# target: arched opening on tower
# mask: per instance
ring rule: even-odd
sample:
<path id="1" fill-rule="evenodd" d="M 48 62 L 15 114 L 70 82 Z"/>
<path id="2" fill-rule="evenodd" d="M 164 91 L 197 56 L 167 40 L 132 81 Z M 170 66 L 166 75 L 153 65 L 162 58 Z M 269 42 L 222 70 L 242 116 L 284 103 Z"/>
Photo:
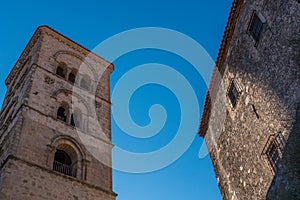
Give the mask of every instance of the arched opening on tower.
<path id="1" fill-rule="evenodd" d="M 64 78 L 66 77 L 66 69 L 67 65 L 65 63 L 61 62 L 61 64 L 60 62 L 56 70 L 56 74 L 61 77 Z"/>
<path id="2" fill-rule="evenodd" d="M 82 180 L 86 180 L 87 164 L 86 156 L 84 151 L 80 144 L 73 138 L 69 136 L 65 135 L 60 135 L 53 138 L 52 143 L 48 145 L 51 146 L 51 153 L 50 157 L 53 159 L 50 159 L 49 167 L 51 166 L 53 171 Z"/>
<path id="3" fill-rule="evenodd" d="M 90 88 L 91 86 L 91 79 L 86 75 L 84 75 L 81 80 L 80 83 L 80 87 L 88 91 L 92 88 Z"/>
<path id="4" fill-rule="evenodd" d="M 71 125 L 78 128 L 82 129 L 83 128 L 82 123 L 83 125 L 82 120 L 82 114 L 81 110 L 77 109 L 75 111 L 71 116 Z"/>
<path id="5" fill-rule="evenodd" d="M 76 75 L 77 73 L 74 69 L 73 71 L 69 73 L 68 77 L 68 81 L 73 84 L 74 84 L 76 80 Z"/>
<path id="6" fill-rule="evenodd" d="M 53 170 L 58 172 L 69 176 L 76 177 L 77 171 L 77 162 L 76 155 L 69 155 L 66 151 L 59 149 L 57 149 L 54 156 L 53 169 Z"/>
<path id="7" fill-rule="evenodd" d="M 58 119 L 63 121 L 66 122 L 67 122 L 67 118 L 66 109 L 62 106 L 61 105 L 58 109 L 57 113 L 57 117 Z"/>
<path id="8" fill-rule="evenodd" d="M 65 151 L 61 150 L 57 150 L 55 154 L 55 156 L 54 160 L 65 165 L 70 166 L 71 166 L 72 162 L 70 157 Z"/>

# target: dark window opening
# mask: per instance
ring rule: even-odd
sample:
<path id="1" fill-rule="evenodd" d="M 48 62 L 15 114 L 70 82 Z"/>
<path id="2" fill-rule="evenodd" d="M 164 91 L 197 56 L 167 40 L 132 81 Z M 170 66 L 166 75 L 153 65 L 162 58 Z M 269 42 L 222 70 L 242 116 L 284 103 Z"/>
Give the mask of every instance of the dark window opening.
<path id="1" fill-rule="evenodd" d="M 57 117 L 58 119 L 63 121 L 66 122 L 67 120 L 66 112 L 65 108 L 61 107 L 60 106 L 57 112 Z"/>
<path id="2" fill-rule="evenodd" d="M 70 83 L 75 83 L 76 75 L 74 73 L 70 73 L 68 79 L 68 81 L 72 82 Z"/>
<path id="3" fill-rule="evenodd" d="M 81 114 L 80 113 L 76 113 L 75 111 L 75 113 L 71 115 L 71 125 L 75 127 L 81 128 Z"/>
<path id="4" fill-rule="evenodd" d="M 63 78 L 65 78 L 65 72 L 64 68 L 63 68 L 59 66 L 58 66 L 56 70 L 56 74 Z"/>
<path id="5" fill-rule="evenodd" d="M 71 166 L 72 162 L 71 159 L 67 153 L 61 150 L 57 150 L 55 154 L 55 156 L 54 160 L 61 163 L 66 165 Z"/>
<path id="6" fill-rule="evenodd" d="M 72 113 L 71 118 L 71 126 L 74 126 L 75 127 L 74 115 Z"/>
<path id="7" fill-rule="evenodd" d="M 239 99 L 240 93 L 237 88 L 233 80 L 231 83 L 227 94 L 234 109 L 236 107 L 238 99 Z"/>
<path id="8" fill-rule="evenodd" d="M 283 154 L 283 149 L 286 142 L 285 141 L 282 134 L 279 132 L 278 134 L 274 134 L 269 137 L 267 142 L 262 153 L 265 154 L 269 162 L 269 163 L 275 173 L 277 170 L 278 164 Z"/>
<path id="9" fill-rule="evenodd" d="M 263 26 L 263 22 L 261 20 L 258 16 L 256 12 L 253 12 L 250 23 L 248 31 L 249 31 L 249 32 L 256 42 L 258 42 L 262 31 Z"/>
<path id="10" fill-rule="evenodd" d="M 80 83 L 80 87 L 82 87 L 84 89 L 89 90 L 89 82 L 87 80 L 83 79 L 82 79 Z"/>
<path id="11" fill-rule="evenodd" d="M 65 151 L 61 150 L 57 150 L 54 157 L 53 168 L 53 170 L 66 175 L 76 177 L 76 168 L 72 168 L 72 161 L 70 157 Z"/>

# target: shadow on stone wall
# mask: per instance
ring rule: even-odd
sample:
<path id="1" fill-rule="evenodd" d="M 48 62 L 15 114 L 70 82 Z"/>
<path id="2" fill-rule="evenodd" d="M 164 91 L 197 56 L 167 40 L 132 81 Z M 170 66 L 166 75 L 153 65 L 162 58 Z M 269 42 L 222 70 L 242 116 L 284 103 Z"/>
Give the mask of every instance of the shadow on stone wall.
<path id="1" fill-rule="evenodd" d="M 289 137 L 286 144 L 282 158 L 278 166 L 276 174 L 268 191 L 267 195 L 267 199 L 272 200 L 277 200 L 290 199 L 288 200 L 296 199 L 300 199 L 300 102 L 298 102 L 296 116 L 294 124 L 293 122 L 293 127 Z"/>

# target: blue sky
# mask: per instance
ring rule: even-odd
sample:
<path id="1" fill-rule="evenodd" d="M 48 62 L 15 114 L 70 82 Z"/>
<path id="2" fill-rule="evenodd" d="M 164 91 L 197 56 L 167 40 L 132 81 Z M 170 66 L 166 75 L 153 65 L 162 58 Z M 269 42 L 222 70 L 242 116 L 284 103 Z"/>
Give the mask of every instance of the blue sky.
<path id="1" fill-rule="evenodd" d="M 55 1 L 1 1 L 0 6 L 0 64 L 1 68 L 0 75 L 0 99 L 3 100 L 5 93 L 4 81 L 34 32 L 39 25 L 48 25 L 56 30 L 89 49 L 94 49 L 99 43 L 112 36 L 126 30 L 143 27 L 159 27 L 171 29 L 182 33 L 192 38 L 202 45 L 212 58 L 216 59 L 232 0 L 224 0 L 198 1 L 194 0 L 178 1 L 165 0 L 139 1 L 135 0 L 123 1 Z M 203 159 L 198 158 L 199 149 L 203 141 L 200 137 L 195 137 L 190 147 L 177 161 L 162 169 L 149 173 L 135 174 L 114 170 L 113 175 L 113 183 L 114 191 L 119 194 L 117 200 L 181 200 L 185 199 L 192 200 L 221 199 L 220 193 L 218 189 L 211 162 L 208 156 Z M 181 112 L 178 100 L 171 90 L 157 84 L 149 84 L 138 89 L 131 97 L 129 107 L 130 114 L 135 123 L 141 126 L 147 125 L 150 121 L 148 111 L 152 104 L 161 104 L 167 112 L 167 119 L 165 125 L 161 131 L 153 137 L 145 139 L 131 137 L 124 133 L 121 128 L 117 126 L 114 120 L 112 121 L 113 143 L 128 151 L 140 153 L 152 151 L 162 148 L 175 137 L 180 121 Z M 152 49 L 144 49 L 131 52 L 114 60 L 115 70 L 111 77 L 111 92 L 119 79 L 131 69 L 139 65 L 147 63 L 160 63 L 174 68 L 188 80 L 196 94 L 198 99 L 200 112 L 202 112 L 204 99 L 207 88 L 201 76 L 195 70 L 191 64 L 181 57 L 170 52 Z"/>

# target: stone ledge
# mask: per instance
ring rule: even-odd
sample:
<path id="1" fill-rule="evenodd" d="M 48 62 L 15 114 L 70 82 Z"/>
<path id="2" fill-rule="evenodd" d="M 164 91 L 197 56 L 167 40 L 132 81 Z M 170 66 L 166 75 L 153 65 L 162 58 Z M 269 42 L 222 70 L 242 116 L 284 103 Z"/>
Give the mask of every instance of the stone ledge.
<path id="1" fill-rule="evenodd" d="M 8 165 L 10 160 L 11 160 L 23 162 L 25 164 L 29 166 L 38 168 L 42 170 L 55 175 L 58 176 L 65 178 L 71 181 L 74 181 L 81 184 L 93 189 L 99 190 L 105 193 L 113 196 L 116 197 L 117 195 L 116 193 L 109 191 L 98 186 L 92 185 L 94 184 L 87 183 L 83 181 L 77 179 L 73 177 L 72 177 L 62 174 L 59 173 L 38 165 L 27 161 L 17 157 L 13 155 L 9 155 L 5 160 L 1 166 L 0 167 L 0 171 L 1 171 L 7 163 Z"/>

